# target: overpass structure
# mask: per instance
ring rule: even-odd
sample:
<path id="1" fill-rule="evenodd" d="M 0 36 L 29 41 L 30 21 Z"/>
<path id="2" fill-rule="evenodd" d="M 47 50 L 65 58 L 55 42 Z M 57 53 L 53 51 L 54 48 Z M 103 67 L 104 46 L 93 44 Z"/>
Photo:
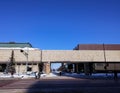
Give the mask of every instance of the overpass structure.
<path id="1" fill-rule="evenodd" d="M 93 70 L 100 71 L 120 71 L 120 44 L 99 44 L 79 45 L 72 50 L 41 50 L 37 48 L 33 48 L 30 43 L 3 43 L 1 44 L 0 45 L 0 72 L 4 72 L 6 69 L 8 63 L 10 63 L 10 59 L 12 55 L 11 54 L 13 50 L 14 54 L 14 64 L 16 73 L 20 73 L 19 74 L 28 72 L 43 71 L 46 73 L 50 73 L 51 69 L 50 67 L 51 63 L 56 63 L 60 62 L 61 63 L 65 63 L 74 64 L 74 70 L 75 72 L 79 72 L 83 70 L 86 74 L 93 72 Z"/>

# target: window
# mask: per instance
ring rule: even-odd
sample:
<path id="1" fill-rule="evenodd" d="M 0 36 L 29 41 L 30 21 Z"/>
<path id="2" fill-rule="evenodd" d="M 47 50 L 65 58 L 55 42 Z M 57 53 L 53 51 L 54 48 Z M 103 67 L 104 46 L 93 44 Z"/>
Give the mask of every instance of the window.
<path id="1" fill-rule="evenodd" d="M 32 67 L 29 67 L 28 65 L 27 70 L 28 71 L 32 71 Z"/>

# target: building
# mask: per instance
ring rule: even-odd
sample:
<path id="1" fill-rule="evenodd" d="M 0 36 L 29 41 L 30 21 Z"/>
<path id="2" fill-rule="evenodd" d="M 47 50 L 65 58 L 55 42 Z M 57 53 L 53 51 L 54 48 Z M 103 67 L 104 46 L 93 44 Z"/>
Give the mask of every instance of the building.
<path id="1" fill-rule="evenodd" d="M 91 56 L 91 60 L 90 60 L 85 64 L 89 67 L 85 67 L 88 69 L 86 71 L 90 72 L 88 73 L 95 72 L 113 72 L 115 71 L 120 72 L 120 44 L 81 44 L 83 45 L 78 45 L 73 49 L 75 50 L 86 51 L 86 53 L 90 53 L 88 52 L 92 53 L 87 56 Z M 101 59 L 95 60 L 95 59 L 99 57 Z M 95 55 L 91 54 L 94 52 Z"/>
<path id="2" fill-rule="evenodd" d="M 41 51 L 39 49 L 35 48 L 34 49 L 30 43 L 20 43 L 10 42 L 8 43 L 0 43 L 0 72 L 4 72 L 5 73 L 7 68 L 10 63 L 11 58 L 13 58 L 14 59 L 15 73 L 21 74 L 26 73 L 26 71 L 30 72 L 34 71 L 38 71 L 39 70 L 38 66 L 41 61 L 40 57 Z"/>
<path id="3" fill-rule="evenodd" d="M 0 43 L 0 71 L 1 73 L 6 72 L 7 68 L 8 68 L 10 63 L 14 61 L 15 73 L 20 74 L 36 72 L 41 72 L 47 73 L 49 74 L 51 70 L 51 63 L 62 63 L 63 68 L 65 66 L 63 65 L 69 64 L 68 69 L 72 70 L 74 72 L 78 73 L 83 72 L 87 75 L 88 75 L 94 72 L 111 72 L 115 71 L 119 72 L 120 70 L 120 44 L 84 44 L 78 45 L 72 50 L 41 50 L 37 48 L 33 48 L 31 44 L 29 43 L 20 43 L 10 42 L 6 43 Z M 71 64 L 73 65 L 70 65 Z"/>

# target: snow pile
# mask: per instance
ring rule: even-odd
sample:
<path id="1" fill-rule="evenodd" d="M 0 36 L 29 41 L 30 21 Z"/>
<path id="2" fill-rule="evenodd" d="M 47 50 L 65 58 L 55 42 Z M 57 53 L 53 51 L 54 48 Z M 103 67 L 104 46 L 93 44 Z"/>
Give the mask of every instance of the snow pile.
<path id="1" fill-rule="evenodd" d="M 49 74 L 45 76 L 48 77 L 55 77 L 58 76 L 52 73 Z"/>

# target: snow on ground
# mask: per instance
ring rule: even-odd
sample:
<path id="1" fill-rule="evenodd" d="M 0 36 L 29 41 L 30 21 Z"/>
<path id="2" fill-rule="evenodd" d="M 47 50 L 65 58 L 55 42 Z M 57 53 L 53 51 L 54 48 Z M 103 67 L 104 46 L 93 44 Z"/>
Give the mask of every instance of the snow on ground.
<path id="1" fill-rule="evenodd" d="M 76 73 L 62 73 L 61 76 L 68 77 L 81 78 L 98 78 L 111 77 L 109 78 L 114 77 L 114 74 L 112 73 L 107 73 L 109 74 L 103 73 L 96 73 L 89 76 L 87 76 L 83 73 L 78 74 Z M 22 74 L 17 75 L 19 74 L 14 74 L 13 77 L 15 78 L 27 79 L 30 78 L 35 78 L 35 75 L 33 74 L 30 75 Z M 46 74 L 41 74 L 41 78 L 48 77 L 52 77 L 50 78 L 55 77 L 60 77 L 60 73 L 58 72 L 52 72 L 54 73 Z M 0 74 L 0 78 L 11 78 L 12 76 L 9 74 Z M 120 73 L 118 73 L 118 77 L 120 77 Z"/>
<path id="2" fill-rule="evenodd" d="M 15 74 L 12 76 L 9 74 L 0 74 L 0 78 L 22 78 L 20 79 L 27 78 L 34 78 L 36 76 L 31 76 L 33 75 L 29 76 L 31 75 L 20 74 L 18 75 L 19 74 Z"/>
<path id="3" fill-rule="evenodd" d="M 24 79 L 31 78 L 35 78 L 35 75 L 34 74 L 30 75 L 22 74 L 15 74 L 12 76 L 9 74 L 0 74 L 0 78 L 4 79 L 7 78 L 19 78 Z M 58 76 L 52 73 L 48 74 L 41 74 L 40 78 L 41 77 L 43 78 L 46 77 L 54 77 Z"/>
<path id="4" fill-rule="evenodd" d="M 54 77 L 58 76 L 53 73 L 49 73 L 51 74 L 44 74 L 40 76 L 42 77 Z"/>

